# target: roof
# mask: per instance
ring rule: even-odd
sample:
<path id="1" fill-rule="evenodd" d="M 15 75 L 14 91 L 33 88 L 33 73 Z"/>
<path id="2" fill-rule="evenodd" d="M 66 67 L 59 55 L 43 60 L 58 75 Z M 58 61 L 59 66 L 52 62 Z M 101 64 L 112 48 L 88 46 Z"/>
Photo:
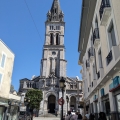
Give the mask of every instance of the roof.
<path id="1" fill-rule="evenodd" d="M 51 12 L 55 11 L 53 10 L 55 9 L 59 10 L 58 11 L 59 14 L 61 12 L 60 7 L 60 5 L 59 0 L 54 0 L 51 8 Z"/>
<path id="2" fill-rule="evenodd" d="M 53 0 L 52 7 L 51 5 L 51 9 L 52 10 L 48 11 L 47 16 L 47 21 L 45 22 L 51 22 L 52 20 L 52 22 L 56 21 L 59 22 L 59 21 L 63 22 L 64 20 L 63 21 L 64 15 L 60 8 L 60 4 L 59 0 Z"/>
<path id="3" fill-rule="evenodd" d="M 2 40 L 1 38 L 0 41 L 11 53 L 15 56 L 15 55 L 12 51 Z"/>
<path id="4" fill-rule="evenodd" d="M 79 35 L 78 48 L 78 52 L 80 52 L 79 63 L 82 63 L 82 59 L 86 51 L 86 49 L 88 41 L 90 31 L 92 24 L 93 17 L 96 5 L 97 0 L 82 0 L 82 8 L 81 17 L 80 28 Z"/>

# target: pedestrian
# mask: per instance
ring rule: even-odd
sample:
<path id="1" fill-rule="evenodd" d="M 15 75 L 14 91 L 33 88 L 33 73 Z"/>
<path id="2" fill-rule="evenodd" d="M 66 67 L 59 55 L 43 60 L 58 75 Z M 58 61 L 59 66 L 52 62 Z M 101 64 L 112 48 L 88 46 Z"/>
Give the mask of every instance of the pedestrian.
<path id="1" fill-rule="evenodd" d="M 78 112 L 78 120 L 82 120 L 82 114 L 81 116 L 80 112 Z"/>
<path id="2" fill-rule="evenodd" d="M 89 120 L 94 120 L 95 117 L 94 114 L 91 113 L 89 117 Z"/>
<path id="3" fill-rule="evenodd" d="M 72 119 L 73 115 L 71 113 L 71 111 L 68 111 L 68 113 L 65 119 L 66 120 L 74 120 Z"/>
<path id="4" fill-rule="evenodd" d="M 88 120 L 89 120 L 89 116 L 88 111 L 86 111 L 86 115 L 85 115 Z"/>
<path id="5" fill-rule="evenodd" d="M 106 116 L 104 112 L 100 112 L 99 115 L 99 116 L 98 120 L 107 120 Z"/>
<path id="6" fill-rule="evenodd" d="M 74 116 L 73 114 L 73 118 L 72 116 L 71 120 L 78 120 L 78 112 L 76 112 Z"/>

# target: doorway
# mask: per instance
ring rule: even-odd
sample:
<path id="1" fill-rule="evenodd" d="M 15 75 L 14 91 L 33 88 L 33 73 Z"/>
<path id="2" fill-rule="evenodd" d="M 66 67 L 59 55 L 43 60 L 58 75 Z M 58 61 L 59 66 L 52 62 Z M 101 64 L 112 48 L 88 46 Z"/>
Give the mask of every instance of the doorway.
<path id="1" fill-rule="evenodd" d="M 55 102 L 56 104 L 56 99 L 54 95 L 50 95 L 48 98 L 48 105 L 49 113 L 55 113 L 55 104 L 56 106 Z"/>
<path id="2" fill-rule="evenodd" d="M 76 99 L 73 95 L 70 99 L 70 108 L 72 112 L 73 110 L 76 111 Z"/>

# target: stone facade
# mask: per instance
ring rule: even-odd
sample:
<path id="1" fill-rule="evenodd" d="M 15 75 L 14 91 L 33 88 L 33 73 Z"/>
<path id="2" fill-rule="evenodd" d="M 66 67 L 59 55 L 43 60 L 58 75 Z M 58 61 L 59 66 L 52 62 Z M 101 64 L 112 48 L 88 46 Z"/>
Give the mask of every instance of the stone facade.
<path id="1" fill-rule="evenodd" d="M 62 93 L 60 88 L 59 87 L 59 81 L 61 77 L 63 77 L 67 80 L 65 80 L 66 87 L 64 91 L 64 98 L 65 102 L 64 107 L 64 115 L 67 111 L 67 107 L 66 96 L 68 96 L 69 100 L 68 106 L 68 110 L 72 109 L 76 110 L 80 110 L 79 105 L 79 101 L 82 100 L 82 91 L 81 87 L 82 81 L 79 80 L 78 77 L 70 78 L 72 77 L 67 77 L 66 72 L 66 66 L 67 62 L 65 59 L 65 55 L 64 36 L 65 24 L 64 19 L 64 15 L 60 8 L 60 5 L 58 0 L 54 0 L 50 12 L 49 10 L 47 16 L 47 20 L 45 23 L 46 30 L 45 37 L 45 41 L 43 49 L 43 54 L 41 62 L 40 76 L 36 77 L 33 77 L 32 80 L 27 79 L 27 78 L 20 80 L 20 87 L 19 92 L 23 94 L 24 91 L 24 93 L 29 89 L 36 88 L 42 90 L 43 92 L 43 101 L 42 101 L 40 106 L 40 110 L 39 114 L 41 115 L 51 113 L 56 113 L 60 114 L 61 108 L 59 104 L 58 103 L 58 99 L 62 97 Z"/>

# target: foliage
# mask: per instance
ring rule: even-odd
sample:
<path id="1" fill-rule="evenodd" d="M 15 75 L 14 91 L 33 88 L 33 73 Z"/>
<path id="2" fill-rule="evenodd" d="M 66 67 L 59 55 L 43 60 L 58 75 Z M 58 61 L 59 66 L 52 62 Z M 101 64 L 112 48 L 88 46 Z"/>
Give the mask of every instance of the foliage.
<path id="1" fill-rule="evenodd" d="M 34 89 L 32 90 L 28 90 L 26 94 L 26 97 L 30 99 L 29 107 L 32 109 L 37 108 L 35 109 L 39 109 L 40 105 L 40 101 L 41 102 L 43 98 L 41 97 L 43 96 L 42 91 Z"/>

